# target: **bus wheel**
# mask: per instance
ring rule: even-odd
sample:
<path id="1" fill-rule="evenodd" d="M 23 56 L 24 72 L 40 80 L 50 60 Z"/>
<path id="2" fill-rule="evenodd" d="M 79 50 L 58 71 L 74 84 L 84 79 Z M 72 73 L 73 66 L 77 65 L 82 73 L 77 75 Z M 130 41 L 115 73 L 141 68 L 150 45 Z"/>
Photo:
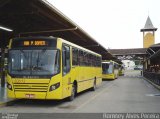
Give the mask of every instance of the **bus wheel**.
<path id="1" fill-rule="evenodd" d="M 116 76 L 115 73 L 113 78 L 115 81 L 116 77 Z"/>
<path id="2" fill-rule="evenodd" d="M 76 93 L 76 86 L 74 84 L 72 85 L 71 96 L 69 97 L 69 101 L 73 101 L 75 97 Z"/>
<path id="3" fill-rule="evenodd" d="M 115 79 L 117 79 L 117 73 L 115 76 Z"/>
<path id="4" fill-rule="evenodd" d="M 90 89 L 93 91 L 97 90 L 96 89 L 96 80 L 95 78 L 93 85 L 94 86 Z"/>

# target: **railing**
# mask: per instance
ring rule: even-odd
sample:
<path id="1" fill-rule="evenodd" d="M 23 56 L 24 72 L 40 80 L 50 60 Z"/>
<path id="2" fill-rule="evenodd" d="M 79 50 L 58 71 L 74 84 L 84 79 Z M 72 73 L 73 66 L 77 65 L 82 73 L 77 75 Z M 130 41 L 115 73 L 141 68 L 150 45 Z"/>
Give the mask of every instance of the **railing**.
<path id="1" fill-rule="evenodd" d="M 158 73 L 148 72 L 144 71 L 146 72 L 143 72 L 143 76 L 152 82 L 160 86 L 160 74 Z"/>

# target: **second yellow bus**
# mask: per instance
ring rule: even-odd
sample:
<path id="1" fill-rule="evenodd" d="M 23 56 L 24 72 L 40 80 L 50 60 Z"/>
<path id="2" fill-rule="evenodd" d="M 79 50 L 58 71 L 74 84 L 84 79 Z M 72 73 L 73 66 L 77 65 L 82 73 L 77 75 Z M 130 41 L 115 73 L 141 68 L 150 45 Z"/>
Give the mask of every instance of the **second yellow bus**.
<path id="1" fill-rule="evenodd" d="M 118 78 L 119 74 L 119 64 L 116 62 L 111 60 L 109 61 L 102 61 L 102 78 L 105 79 L 114 79 Z"/>

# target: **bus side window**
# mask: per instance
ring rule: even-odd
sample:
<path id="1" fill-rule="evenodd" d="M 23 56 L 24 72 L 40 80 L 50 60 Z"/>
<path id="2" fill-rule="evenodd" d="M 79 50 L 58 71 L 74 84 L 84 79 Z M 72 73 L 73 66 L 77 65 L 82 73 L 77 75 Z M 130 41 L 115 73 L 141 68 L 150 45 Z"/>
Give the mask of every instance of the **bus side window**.
<path id="1" fill-rule="evenodd" d="M 80 66 L 83 66 L 83 51 L 80 50 L 79 53 L 79 58 Z"/>
<path id="2" fill-rule="evenodd" d="M 74 48 L 72 48 L 72 65 L 78 65 L 78 49 Z"/>
<path id="3" fill-rule="evenodd" d="M 92 63 L 91 54 L 88 55 L 88 60 L 89 66 L 92 66 Z"/>
<path id="4" fill-rule="evenodd" d="M 65 75 L 69 72 L 71 67 L 70 66 L 70 47 L 68 46 L 63 45 L 62 51 L 62 55 L 63 69 L 63 75 Z"/>

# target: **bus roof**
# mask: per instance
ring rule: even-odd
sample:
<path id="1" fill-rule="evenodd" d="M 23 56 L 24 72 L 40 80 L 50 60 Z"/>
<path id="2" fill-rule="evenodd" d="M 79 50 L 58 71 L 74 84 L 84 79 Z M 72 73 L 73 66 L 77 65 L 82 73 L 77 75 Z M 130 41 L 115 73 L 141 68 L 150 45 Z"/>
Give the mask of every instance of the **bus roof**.
<path id="1" fill-rule="evenodd" d="M 77 45 L 68 41 L 65 40 L 61 38 L 58 38 L 58 40 L 62 40 L 62 42 L 72 46 L 80 49 L 91 53 L 101 57 L 101 55 L 92 51 L 85 48 Z"/>
<path id="2" fill-rule="evenodd" d="M 64 39 L 51 36 L 46 37 L 48 36 L 31 36 L 27 37 L 19 37 L 13 38 L 13 40 L 20 39 L 24 40 L 22 39 L 29 39 L 27 40 L 32 39 L 47 39 L 60 40 L 64 43 L 65 43 L 74 47 L 78 48 L 87 52 L 89 52 L 98 56 L 101 57 L 101 55 L 92 51 L 85 48 L 77 45 L 68 41 L 64 40 Z"/>

